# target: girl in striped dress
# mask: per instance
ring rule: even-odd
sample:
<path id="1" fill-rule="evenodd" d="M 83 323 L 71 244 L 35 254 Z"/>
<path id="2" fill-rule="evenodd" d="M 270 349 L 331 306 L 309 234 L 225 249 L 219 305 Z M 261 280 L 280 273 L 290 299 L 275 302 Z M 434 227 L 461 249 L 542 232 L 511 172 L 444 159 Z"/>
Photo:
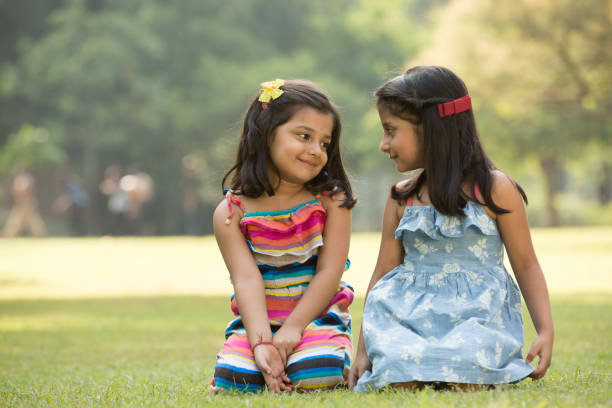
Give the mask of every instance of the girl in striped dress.
<path id="1" fill-rule="evenodd" d="M 253 100 L 246 114 L 236 161 L 223 180 L 223 186 L 229 181 L 226 197 L 215 210 L 213 222 L 217 242 L 231 277 L 235 293 L 231 300 L 231 309 L 236 317 L 227 326 L 224 345 L 217 357 L 212 385 L 214 390 L 262 391 L 266 385 L 270 392 L 295 390 L 304 391 L 336 388 L 345 384 L 352 354 L 349 307 L 354 297 L 352 288 L 340 280 L 347 266 L 351 221 L 351 209 L 355 202 L 339 152 L 340 121 L 338 112 L 327 96 L 311 82 L 298 80 L 263 82 L 259 96 Z"/>

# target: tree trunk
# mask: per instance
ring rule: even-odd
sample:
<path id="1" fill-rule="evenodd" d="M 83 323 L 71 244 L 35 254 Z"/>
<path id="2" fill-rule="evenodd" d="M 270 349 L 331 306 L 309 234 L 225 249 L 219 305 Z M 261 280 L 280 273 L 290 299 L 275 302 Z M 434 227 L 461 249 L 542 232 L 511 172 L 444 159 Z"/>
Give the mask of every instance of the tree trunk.
<path id="1" fill-rule="evenodd" d="M 181 155 L 173 149 L 168 155 L 168 159 L 166 162 L 170 167 L 164 173 L 166 190 L 159 193 L 164 195 L 156 198 L 163 201 L 164 215 L 163 221 L 160 226 L 162 230 L 161 233 L 165 235 L 176 235 L 184 233 L 182 226 L 182 205 L 183 193 L 180 187 L 181 174 L 180 171 Z"/>
<path id="2" fill-rule="evenodd" d="M 605 162 L 601 164 L 600 174 L 597 181 L 598 185 L 597 186 L 598 199 L 601 205 L 607 205 L 612 199 L 612 167 L 609 163 Z"/>
<path id="3" fill-rule="evenodd" d="M 96 136 L 92 131 L 85 130 L 86 134 L 83 139 L 83 181 L 90 198 L 89 203 L 89 213 L 91 216 L 87 217 L 86 234 L 95 234 L 99 233 L 99 204 L 97 199 L 98 195 L 98 186 L 100 181 L 99 164 L 98 143 L 96 140 Z"/>
<path id="4" fill-rule="evenodd" d="M 546 198 L 547 222 L 549 226 L 560 226 L 560 218 L 555 202 L 556 196 L 560 189 L 560 176 L 559 171 L 560 171 L 557 157 L 553 156 L 551 157 L 545 157 L 540 159 L 540 165 L 545 177 Z"/>

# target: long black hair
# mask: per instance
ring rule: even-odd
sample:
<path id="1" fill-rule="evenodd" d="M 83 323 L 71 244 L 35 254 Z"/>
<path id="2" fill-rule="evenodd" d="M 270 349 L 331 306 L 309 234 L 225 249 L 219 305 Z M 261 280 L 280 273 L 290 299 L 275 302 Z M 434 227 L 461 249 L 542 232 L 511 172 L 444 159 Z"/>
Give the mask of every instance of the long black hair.
<path id="1" fill-rule="evenodd" d="M 340 145 L 341 125 L 339 113 L 326 94 L 312 82 L 304 80 L 286 80 L 281 88 L 284 94 L 269 102 L 266 107 L 258 100 L 258 96 L 253 99 L 245 115 L 243 127 L 235 163 L 225 175 L 222 181 L 222 189 L 226 184 L 226 180 L 231 177 L 228 187 L 238 194 L 255 199 L 265 193 L 272 196 L 278 186 L 273 186 L 268 177 L 267 171 L 270 165 L 278 175 L 278 170 L 270 158 L 269 148 L 275 129 L 289 120 L 301 108 L 310 107 L 322 113 L 331 115 L 333 122 L 332 139 L 327 150 L 328 161 L 316 177 L 305 184 L 305 188 L 315 195 L 324 192 L 332 194 L 343 192 L 345 197 L 341 207 L 352 208 L 356 202 L 340 154 Z"/>
<path id="2" fill-rule="evenodd" d="M 473 193 L 477 185 L 486 204 L 496 215 L 510 212 L 495 204 L 491 195 L 493 178 L 491 172 L 497 169 L 485 152 L 479 138 L 472 109 L 440 118 L 438 104 L 452 101 L 469 94 L 463 81 L 447 68 L 435 66 L 416 66 L 387 82 L 375 91 L 378 106 L 387 108 L 394 115 L 417 125 L 422 125 L 423 133 L 423 150 L 425 167 L 414 183 L 410 183 L 401 188 L 393 185 L 390 196 L 401 203 L 414 194 L 418 197 L 421 186 L 427 179 L 430 201 L 439 212 L 449 215 L 464 215 L 464 208 L 468 200 L 477 201 Z M 526 203 L 528 199 L 522 188 L 512 180 Z M 466 195 L 463 190 L 465 182 L 471 187 L 471 193 Z"/>

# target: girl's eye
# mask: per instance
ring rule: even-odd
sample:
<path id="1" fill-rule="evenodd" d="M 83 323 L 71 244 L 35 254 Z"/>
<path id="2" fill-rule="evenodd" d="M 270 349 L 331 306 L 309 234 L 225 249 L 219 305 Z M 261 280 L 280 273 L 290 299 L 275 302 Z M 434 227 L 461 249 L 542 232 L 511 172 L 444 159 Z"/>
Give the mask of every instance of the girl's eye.
<path id="1" fill-rule="evenodd" d="M 310 135 L 306 134 L 301 133 L 303 134 L 298 134 L 297 136 L 302 139 L 306 140 L 310 137 L 308 136 Z"/>
<path id="2" fill-rule="evenodd" d="M 322 142 L 321 145 L 323 149 L 327 150 L 329 148 L 330 144 L 330 142 Z"/>

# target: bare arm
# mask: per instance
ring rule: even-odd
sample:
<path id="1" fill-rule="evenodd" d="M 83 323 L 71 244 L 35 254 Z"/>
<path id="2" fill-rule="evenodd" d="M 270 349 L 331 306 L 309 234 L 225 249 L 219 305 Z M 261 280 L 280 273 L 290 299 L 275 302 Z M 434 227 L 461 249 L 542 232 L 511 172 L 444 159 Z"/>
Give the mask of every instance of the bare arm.
<path id="1" fill-rule="evenodd" d="M 281 327 L 274 336 L 274 343 L 279 350 L 284 361 L 297 345 L 301 339 L 302 333 L 305 327 L 322 313 L 337 292 L 340 280 L 344 271 L 349 249 L 351 228 L 351 211 L 341 207 L 342 198 L 339 194 L 334 201 L 326 197 L 322 199 L 326 207 L 327 216 L 323 233 L 324 246 L 320 249 L 317 263 L 316 272 L 299 302 Z"/>
<path id="2" fill-rule="evenodd" d="M 249 342 L 252 346 L 259 340 L 272 341 L 272 335 L 268 319 L 263 279 L 239 226 L 238 219 L 232 219 L 229 225 L 224 222 L 230 213 L 224 200 L 217 207 L 213 216 L 213 225 L 216 239 L 222 256 L 231 276 L 239 312 L 245 327 Z M 267 384 L 271 391 L 278 391 L 290 388 L 286 385 L 289 381 L 285 375 L 283 363 L 277 350 L 269 345 L 260 345 L 254 349 L 255 362 L 262 372 Z"/>
<path id="3" fill-rule="evenodd" d="M 388 272 L 402 263 L 404 253 L 401 241 L 395 238 L 395 231 L 399 223 L 402 208 L 389 196 L 384 210 L 381 241 L 378 258 L 366 294 L 366 299 L 372 287 Z M 363 336 L 363 330 L 360 331 L 356 357 L 349 374 L 349 387 L 353 388 L 357 381 L 365 371 L 371 368 L 371 363 L 367 356 Z"/>
<path id="4" fill-rule="evenodd" d="M 520 194 L 512 182 L 501 172 L 494 173 L 493 198 L 497 204 L 510 211 L 510 213 L 497 215 L 496 220 L 501 235 L 515 276 L 525 301 L 538 336 L 532 345 L 527 356 L 527 362 L 531 362 L 535 356 L 539 356 L 538 366 L 530 376 L 535 379 L 543 377 L 551 362 L 554 331 L 548 291 L 545 279 L 534 250 L 531 238 L 525 210 Z"/>

